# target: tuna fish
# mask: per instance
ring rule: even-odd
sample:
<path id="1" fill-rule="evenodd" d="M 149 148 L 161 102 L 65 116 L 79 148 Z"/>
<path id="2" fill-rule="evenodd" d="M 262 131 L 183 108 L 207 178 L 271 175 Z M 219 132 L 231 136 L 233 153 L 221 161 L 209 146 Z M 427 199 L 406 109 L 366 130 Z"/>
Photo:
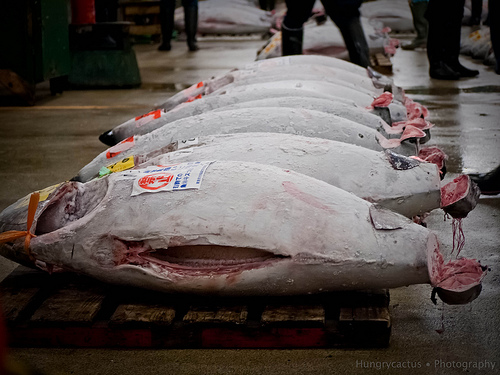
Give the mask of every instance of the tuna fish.
<path id="1" fill-rule="evenodd" d="M 206 96 L 198 100 L 180 105 L 168 112 L 157 110 L 130 120 L 101 135 L 99 139 L 108 146 L 112 146 L 131 136 L 146 134 L 176 120 L 213 111 L 220 111 L 244 108 L 261 107 L 304 108 L 328 113 L 386 132 L 390 129 L 388 124 L 379 116 L 351 102 L 340 101 L 327 96 L 316 95 L 306 96 L 308 92 L 297 90 L 272 90 L 243 92 L 235 95 L 228 95 Z"/>
<path id="2" fill-rule="evenodd" d="M 385 26 L 396 32 L 410 32 L 414 30 L 411 11 L 408 2 L 396 0 L 379 0 L 375 2 L 367 2 L 363 3 L 360 9 L 361 15 L 366 18 L 380 22 Z"/>
<path id="3" fill-rule="evenodd" d="M 248 4 L 242 2 L 226 1 L 217 1 L 211 0 L 209 1 L 202 1 L 198 3 L 198 32 L 204 34 L 237 34 L 259 33 L 263 34 L 269 31 L 273 23 L 273 17 L 271 12 L 266 12 Z M 176 10 L 175 15 L 175 27 L 179 30 L 184 30 L 184 11 L 182 7 Z"/>
<path id="4" fill-rule="evenodd" d="M 465 303 L 476 297 L 486 272 L 476 260 L 458 259 L 445 264 L 435 234 L 401 215 L 379 207 L 322 181 L 292 171 L 254 163 L 216 161 L 147 168 L 113 174 L 87 183 L 64 182 L 42 202 L 38 203 L 37 193 L 32 195 L 28 207 L 23 199 L 0 213 L 0 226 L 1 254 L 16 261 L 25 263 L 34 262 L 39 267 L 54 271 L 61 270 L 78 272 L 105 282 L 169 292 L 227 295 L 293 295 L 343 290 L 358 290 L 399 287 L 414 284 L 429 284 L 454 297 L 453 303 Z"/>
<path id="5" fill-rule="evenodd" d="M 344 73 L 347 80 L 352 83 L 352 79 L 357 82 L 366 80 L 366 76 L 370 78 L 375 88 L 383 88 L 394 93 L 396 100 L 403 104 L 405 97 L 402 89 L 394 85 L 392 81 L 369 68 L 366 69 L 351 63 L 338 59 L 322 56 L 312 56 L 296 55 L 294 56 L 287 56 L 261 61 L 257 61 L 235 70 L 235 74 L 240 71 L 253 72 L 257 71 L 262 72 L 277 70 L 281 67 L 285 68 L 289 66 L 301 65 L 316 66 L 321 66 L 334 69 L 336 71 Z M 170 98 L 164 103 L 158 107 L 167 111 L 182 103 L 186 102 L 205 95 L 223 86 L 230 84 L 234 81 L 234 77 L 231 73 L 200 82 L 182 91 Z M 293 78 L 292 74 L 289 78 Z M 336 74 L 339 79 L 341 78 Z"/>
<path id="6" fill-rule="evenodd" d="M 165 147 L 169 144 L 176 141 L 205 135 L 218 134 L 260 132 L 296 134 L 334 140 L 354 144 L 374 150 L 379 151 L 383 150 L 376 138 L 380 133 L 368 127 L 334 115 L 312 110 L 269 107 L 270 108 L 248 108 L 208 113 L 179 120 L 145 135 L 131 137 L 101 153 L 78 173 L 77 180 L 84 181 L 94 177 L 99 170 L 124 158 L 136 154 L 142 154 Z M 403 155 L 412 155 L 415 150 L 414 145 L 402 144 L 393 150 Z"/>
<path id="7" fill-rule="evenodd" d="M 250 133 L 246 134 L 213 135 L 169 145 L 170 152 L 156 156 L 161 150 L 145 155 L 134 155 L 136 168 L 142 168 L 146 166 L 164 165 L 201 160 L 207 160 L 216 156 L 218 160 L 246 161 L 272 165 L 285 169 L 290 169 L 326 182 L 356 195 L 362 198 L 398 212 L 408 217 L 416 216 L 441 207 L 441 189 L 439 172 L 436 165 L 429 163 L 422 163 L 410 158 L 390 152 L 378 152 L 354 145 L 329 140 L 286 134 L 264 133 Z"/>

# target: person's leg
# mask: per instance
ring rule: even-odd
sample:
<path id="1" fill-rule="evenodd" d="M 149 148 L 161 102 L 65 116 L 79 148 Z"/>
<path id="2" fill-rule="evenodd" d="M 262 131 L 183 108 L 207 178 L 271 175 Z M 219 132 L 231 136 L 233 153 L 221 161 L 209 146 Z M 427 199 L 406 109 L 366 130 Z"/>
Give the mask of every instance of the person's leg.
<path id="1" fill-rule="evenodd" d="M 420 48 L 425 47 L 427 43 L 428 29 L 428 23 L 425 17 L 426 9 L 427 11 L 428 1 L 420 1 L 416 2 L 411 2 L 410 7 L 412 14 L 413 23 L 416 34 L 416 38 L 409 44 L 401 46 L 405 50 L 413 50 L 416 48 Z"/>
<path id="2" fill-rule="evenodd" d="M 369 49 L 363 29 L 360 20 L 359 6 L 361 5 L 361 1 L 356 0 L 352 1 L 330 1 L 323 0 L 322 2 L 326 12 L 339 29 L 342 35 L 352 63 L 365 67 L 370 66 Z"/>
<path id="3" fill-rule="evenodd" d="M 469 26 L 475 26 L 480 25 L 482 13 L 483 0 L 471 0 L 471 16 L 469 22 Z"/>
<path id="4" fill-rule="evenodd" d="M 427 54 L 429 62 L 429 73 L 431 78 L 446 80 L 456 80 L 460 78 L 459 74 L 452 69 L 444 62 L 445 58 L 446 44 L 448 43 L 447 30 L 450 26 L 448 21 L 449 15 L 447 11 L 448 7 L 447 1 L 439 0 L 430 0 L 425 14 L 428 24 Z"/>
<path id="5" fill-rule="evenodd" d="M 448 27 L 445 36 L 446 42 L 444 46 L 444 62 L 453 70 L 458 73 L 460 77 L 473 77 L 478 75 L 480 71 L 476 70 L 468 69 L 459 62 L 460 49 L 461 43 L 461 35 L 462 21 L 464 10 L 465 0 L 448 0 L 448 19 L 447 23 Z"/>
<path id="6" fill-rule="evenodd" d="M 196 37 L 198 26 L 198 0 L 182 0 L 182 4 L 184 9 L 185 21 L 185 29 L 187 40 L 188 47 L 190 51 L 197 51 L 198 49 Z"/>
<path id="7" fill-rule="evenodd" d="M 162 41 L 158 49 L 162 51 L 171 51 L 171 43 L 170 43 L 174 27 L 174 17 L 175 7 L 176 3 L 175 0 L 160 0 L 160 17 L 161 35 Z"/>
<path id="8" fill-rule="evenodd" d="M 495 70 L 497 74 L 500 74 L 500 0 L 489 0 L 488 5 L 488 9 L 490 29 L 490 34 L 492 46 L 496 61 L 496 65 Z"/>
<path id="9" fill-rule="evenodd" d="M 303 24 L 310 17 L 312 9 L 314 5 L 314 0 L 286 0 L 287 12 L 283 22 L 281 30 L 282 36 L 282 56 L 302 54 L 303 34 Z"/>

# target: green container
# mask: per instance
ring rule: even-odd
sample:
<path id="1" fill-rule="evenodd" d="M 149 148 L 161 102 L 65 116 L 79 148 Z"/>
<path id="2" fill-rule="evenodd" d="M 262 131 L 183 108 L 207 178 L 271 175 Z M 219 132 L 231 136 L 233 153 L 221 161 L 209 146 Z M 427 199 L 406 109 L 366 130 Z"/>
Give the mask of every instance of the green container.
<path id="1" fill-rule="evenodd" d="M 56 82 L 69 74 L 71 67 L 68 33 L 68 10 L 69 4 L 67 0 L 3 0 L 0 15 L 0 32 L 2 36 L 0 40 L 0 69 L 12 72 L 11 76 L 17 75 L 24 85 L 28 88 L 32 88 L 33 96 L 35 84 L 49 80 Z"/>

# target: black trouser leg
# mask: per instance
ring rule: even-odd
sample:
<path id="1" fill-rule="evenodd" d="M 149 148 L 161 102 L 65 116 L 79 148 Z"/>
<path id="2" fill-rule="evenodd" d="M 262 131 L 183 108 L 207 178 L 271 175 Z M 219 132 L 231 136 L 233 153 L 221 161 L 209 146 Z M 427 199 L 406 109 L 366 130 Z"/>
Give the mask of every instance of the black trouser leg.
<path id="1" fill-rule="evenodd" d="M 458 80 L 460 76 L 445 63 L 446 55 L 446 46 L 449 41 L 448 29 L 450 26 L 448 11 L 449 4 L 447 4 L 448 0 L 430 0 L 428 6 L 426 13 L 426 17 L 428 21 L 428 29 L 427 52 L 430 67 L 429 69 L 429 73 L 432 78 L 447 80 Z"/>
<path id="2" fill-rule="evenodd" d="M 182 3 L 184 8 L 185 22 L 185 28 L 187 40 L 188 47 L 190 51 L 194 51 L 198 50 L 197 42 L 196 37 L 198 26 L 198 0 L 183 0 Z"/>
<path id="3" fill-rule="evenodd" d="M 482 13 L 482 9 L 483 1 L 481 0 L 471 0 L 471 16 L 469 21 L 469 25 L 472 26 L 476 25 L 480 25 Z"/>
<path id="4" fill-rule="evenodd" d="M 310 17 L 312 9 L 314 5 L 314 0 L 286 0 L 287 12 L 283 22 L 281 31 L 282 33 L 282 56 L 302 54 L 303 36 L 303 23 Z"/>
<path id="5" fill-rule="evenodd" d="M 159 47 L 158 50 L 168 51 L 172 48 L 170 43 L 174 27 L 174 17 L 175 7 L 176 3 L 175 0 L 161 0 L 160 5 L 160 24 L 161 28 L 162 42 Z"/>
<path id="6" fill-rule="evenodd" d="M 489 0 L 488 5 L 488 11 L 490 23 L 490 33 L 493 50 L 495 56 L 496 62 L 496 66 L 495 70 L 497 74 L 500 74 L 500 2 L 497 0 Z"/>
<path id="7" fill-rule="evenodd" d="M 326 12 L 340 30 L 342 35 L 352 63 L 365 67 L 370 66 L 369 49 L 360 20 L 359 6 L 361 5 L 361 0 L 347 5 L 339 5 L 335 2 L 329 1 L 322 1 L 324 7 Z"/>
<path id="8" fill-rule="evenodd" d="M 453 70 L 458 73 L 460 77 L 473 77 L 478 75 L 480 71 L 466 68 L 459 61 L 461 38 L 461 30 L 464 11 L 465 0 L 452 0 L 453 5 L 450 4 L 448 11 L 447 33 L 445 35 L 446 42 L 444 45 L 444 62 Z"/>

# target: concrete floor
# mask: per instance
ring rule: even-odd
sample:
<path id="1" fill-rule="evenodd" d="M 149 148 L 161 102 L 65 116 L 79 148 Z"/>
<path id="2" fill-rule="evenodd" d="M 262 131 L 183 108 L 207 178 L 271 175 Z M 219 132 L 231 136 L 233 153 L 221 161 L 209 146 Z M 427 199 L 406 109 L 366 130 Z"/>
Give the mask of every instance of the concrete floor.
<path id="1" fill-rule="evenodd" d="M 475 209 L 464 222 L 466 244 L 462 254 L 480 260 L 492 268 L 484 282 L 482 295 L 469 306 L 434 306 L 430 300 L 431 288 L 425 284 L 392 290 L 390 307 L 393 321 L 393 328 L 390 347 L 386 349 L 366 350 L 319 349 L 313 350 L 120 350 L 12 348 L 9 354 L 19 363 L 29 364 L 48 374 L 219 374 L 369 374 L 382 372 L 388 374 L 463 374 L 500 374 L 500 248 L 500 198 L 483 196 Z M 0 210 L 26 194 L 71 178 L 78 170 L 106 147 L 97 140 L 98 135 L 132 117 L 145 113 L 178 91 L 194 83 L 253 61 L 263 42 L 259 40 L 200 41 L 200 51 L 190 54 L 183 42 L 175 42 L 171 52 L 158 52 L 155 45 L 135 46 L 143 82 L 141 88 L 130 90 L 104 90 L 68 91 L 58 96 L 50 96 L 46 83 L 38 86 L 37 103 L 34 107 L 0 107 L 0 179 Z M 449 156 L 447 181 L 462 172 L 486 171 L 496 166 L 500 159 L 500 77 L 479 62 L 461 57 L 465 65 L 481 70 L 478 78 L 449 82 L 430 80 L 427 73 L 428 65 L 425 52 L 399 50 L 393 59 L 395 83 L 405 88 L 410 97 L 428 106 L 431 120 L 436 126 L 432 131 L 431 143 L 441 146 Z M 444 253 L 450 253 L 452 244 L 451 220 L 444 221 L 443 212 L 435 211 L 428 217 L 428 227 L 438 232 Z M 0 281 L 17 266 L 1 258 L 0 263 Z M 445 331 L 440 334 L 435 331 L 443 327 Z"/>

